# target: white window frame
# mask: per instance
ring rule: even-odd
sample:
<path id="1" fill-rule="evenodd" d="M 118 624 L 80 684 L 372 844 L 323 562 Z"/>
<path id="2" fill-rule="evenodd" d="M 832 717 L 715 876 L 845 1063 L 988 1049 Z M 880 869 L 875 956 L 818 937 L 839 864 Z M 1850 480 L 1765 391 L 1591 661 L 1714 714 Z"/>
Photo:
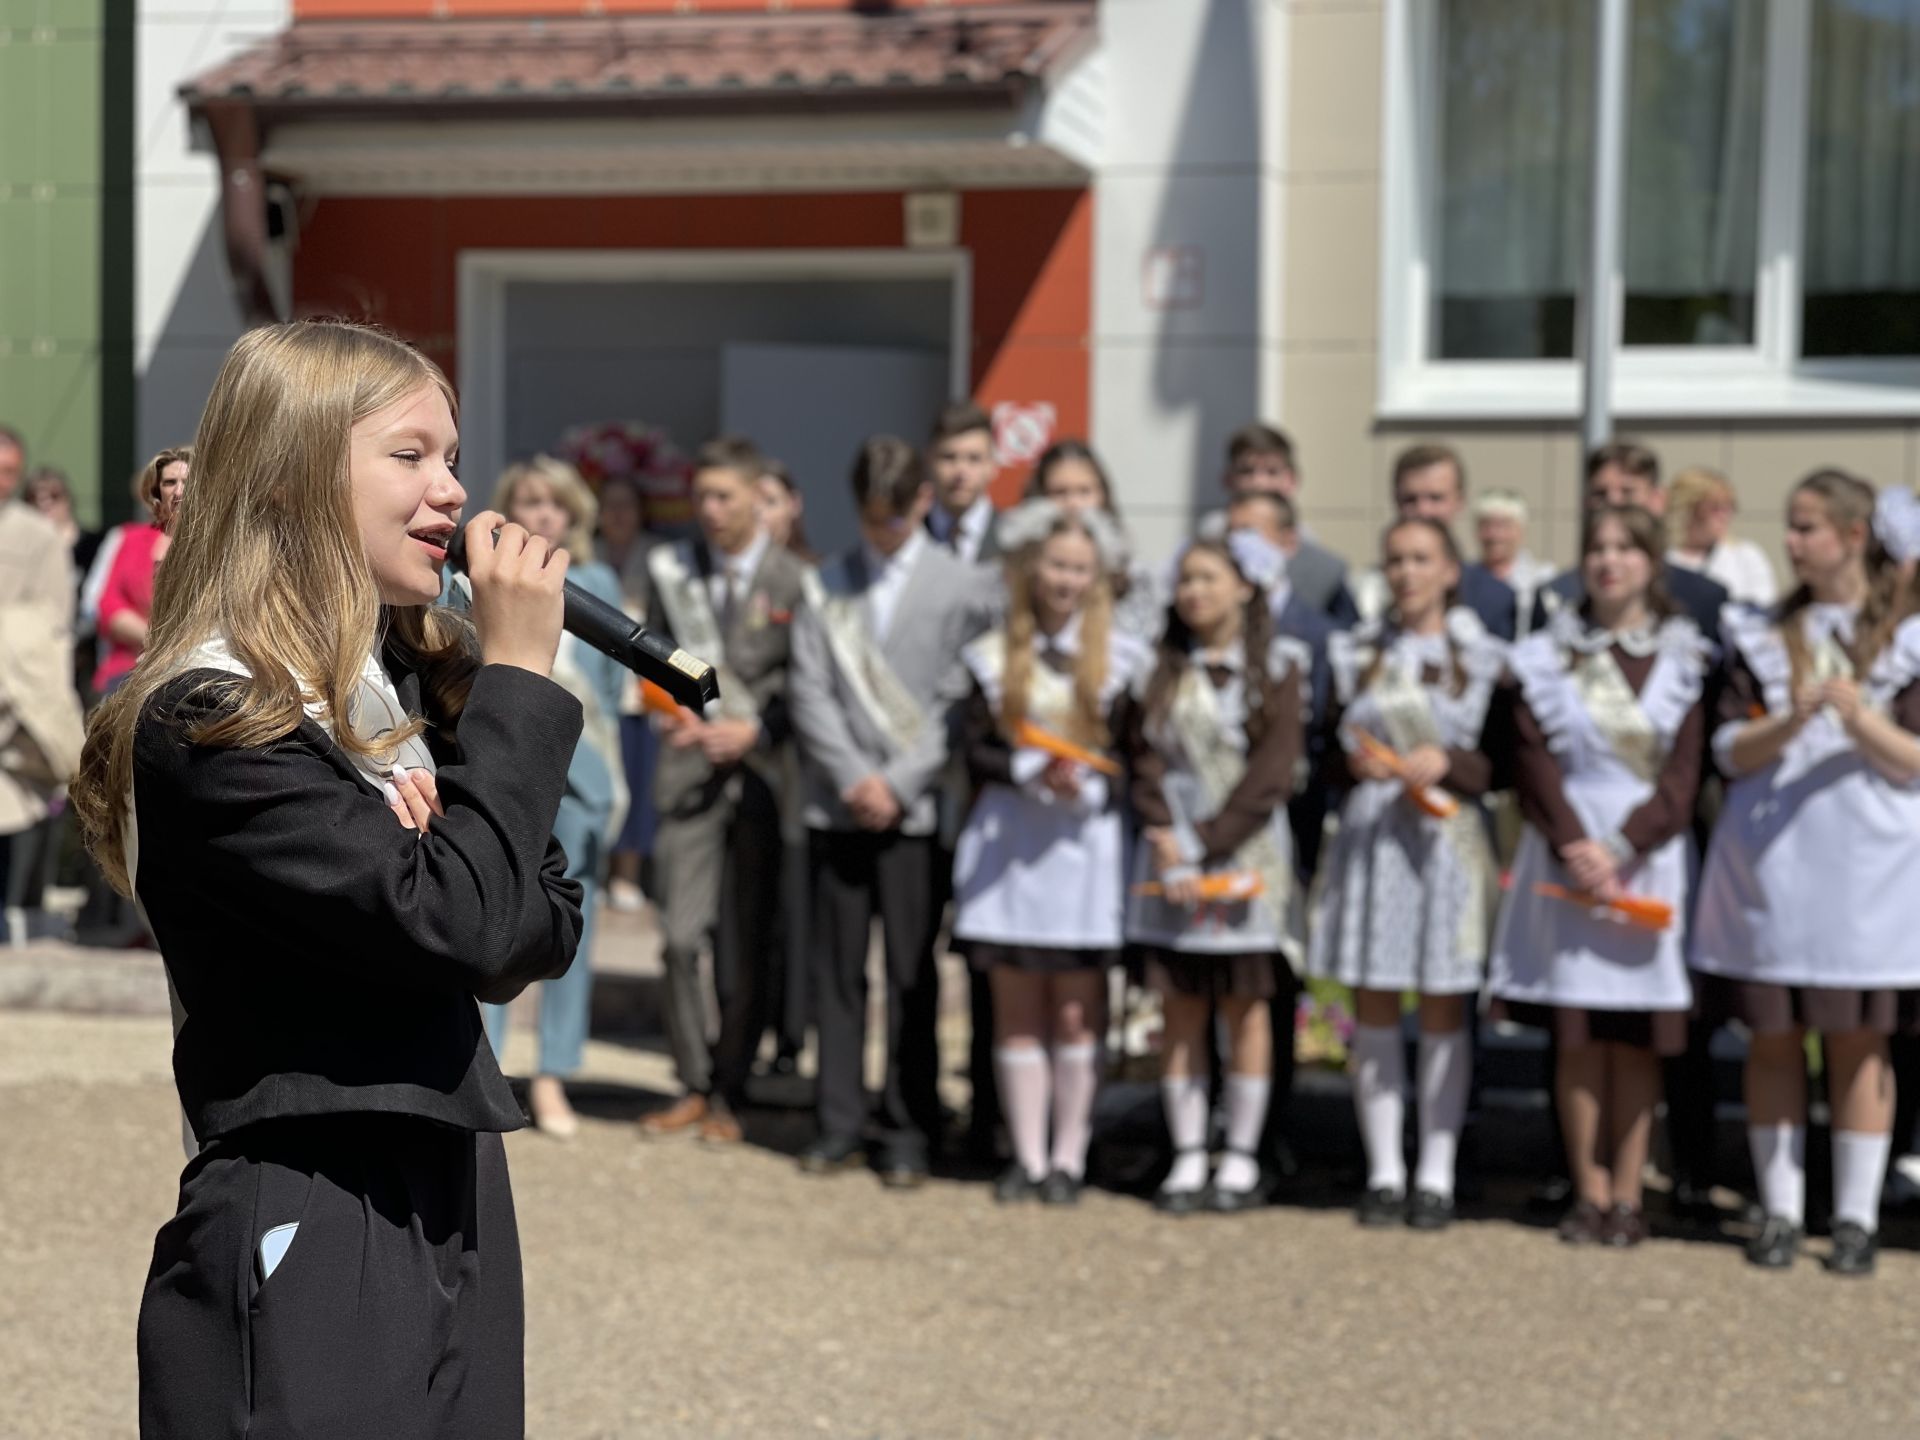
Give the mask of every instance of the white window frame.
<path id="1" fill-rule="evenodd" d="M 1625 347 L 1620 344 L 1624 284 L 1616 272 L 1607 313 L 1616 351 L 1612 410 L 1623 419 L 1668 420 L 1763 418 L 1851 419 L 1910 418 L 1920 413 L 1920 358 L 1800 359 L 1802 234 L 1808 124 L 1812 0 L 1770 0 L 1766 57 L 1754 344 L 1740 347 Z M 1390 422 L 1572 420 L 1580 414 L 1580 373 L 1576 360 L 1448 361 L 1430 358 L 1432 273 L 1428 258 L 1435 229 L 1439 85 L 1438 0 L 1387 0 L 1382 151 L 1380 318 L 1377 418 Z"/>

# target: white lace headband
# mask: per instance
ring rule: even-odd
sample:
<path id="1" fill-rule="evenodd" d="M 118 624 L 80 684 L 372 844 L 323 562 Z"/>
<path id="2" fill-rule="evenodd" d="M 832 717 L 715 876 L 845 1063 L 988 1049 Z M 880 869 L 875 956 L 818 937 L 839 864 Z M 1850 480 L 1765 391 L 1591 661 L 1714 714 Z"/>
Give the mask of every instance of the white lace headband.
<path id="1" fill-rule="evenodd" d="M 1081 509 L 1071 512 L 1051 499 L 1033 498 L 1003 512 L 996 523 L 996 538 L 1002 551 L 1011 554 L 1044 542 L 1070 513 L 1073 519 L 1085 529 L 1095 545 L 1100 565 L 1108 573 L 1117 573 L 1127 566 L 1129 554 L 1125 538 L 1116 522 L 1102 509 Z"/>

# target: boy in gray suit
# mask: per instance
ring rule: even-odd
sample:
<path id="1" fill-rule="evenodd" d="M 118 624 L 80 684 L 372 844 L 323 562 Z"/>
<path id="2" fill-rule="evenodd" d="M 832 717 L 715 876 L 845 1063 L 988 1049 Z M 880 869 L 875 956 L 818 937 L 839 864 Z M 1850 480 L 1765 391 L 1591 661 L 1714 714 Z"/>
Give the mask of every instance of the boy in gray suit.
<path id="1" fill-rule="evenodd" d="M 872 1123 L 878 1139 L 876 1166 L 884 1183 L 901 1188 L 923 1182 L 938 1121 L 935 948 L 944 888 L 937 873 L 939 784 L 949 757 L 953 711 L 967 689 L 959 649 L 986 627 L 988 617 L 971 566 L 931 540 L 922 527 L 934 497 L 917 450 L 897 437 L 868 439 L 855 460 L 852 482 L 862 542 L 823 568 L 795 627 L 790 697 L 805 770 L 815 933 L 814 988 L 819 1045 L 818 1137 L 801 1155 L 802 1169 L 821 1174 L 860 1161 L 869 1117 L 863 1078 L 867 1005 L 866 962 L 872 920 L 877 912 L 886 949 L 886 1079 Z"/>
<path id="2" fill-rule="evenodd" d="M 786 547 L 773 544 L 761 523 L 757 488 L 765 463 L 750 442 L 725 438 L 702 447 L 695 459 L 694 498 L 701 536 L 654 549 L 649 556 L 649 625 L 720 670 L 721 697 L 701 716 L 684 710 L 665 719 L 653 790 L 660 818 L 654 860 L 662 910 L 669 1040 L 684 1095 L 675 1105 L 641 1120 L 643 1132 L 662 1135 L 698 1126 L 703 1140 L 727 1143 L 742 1139 L 738 1117 L 753 1060 L 767 1023 L 768 959 L 779 898 L 782 846 L 776 789 L 789 732 L 787 690 L 794 617 L 804 608 L 804 567 Z M 709 1051 L 700 956 L 711 935 L 721 1020 L 719 1039 Z"/>

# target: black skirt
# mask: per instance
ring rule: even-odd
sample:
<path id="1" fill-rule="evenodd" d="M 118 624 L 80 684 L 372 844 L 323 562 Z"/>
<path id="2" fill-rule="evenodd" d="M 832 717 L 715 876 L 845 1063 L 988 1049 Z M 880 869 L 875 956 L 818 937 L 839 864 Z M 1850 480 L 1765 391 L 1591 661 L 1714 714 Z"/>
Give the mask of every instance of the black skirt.
<path id="1" fill-rule="evenodd" d="M 966 958 L 972 970 L 985 973 L 997 968 L 1005 968 L 1031 974 L 1065 974 L 1088 970 L 1103 970 L 1119 963 L 1121 952 L 1117 949 L 1058 947 L 1031 945 L 1012 945 L 984 941 L 965 940 L 956 942 L 955 948 Z"/>
<path id="2" fill-rule="evenodd" d="M 1161 947 L 1142 947 L 1149 981 L 1155 988 L 1197 998 L 1271 1000 L 1280 994 L 1279 969 L 1288 963 L 1280 954 L 1272 952 L 1206 954 L 1175 951 Z"/>
<path id="3" fill-rule="evenodd" d="M 1824 1034 L 1841 1034 L 1864 1029 L 1888 1036 L 1920 1033 L 1920 990 L 1880 988 L 1792 986 L 1695 973 L 1697 1005 L 1704 1019 L 1717 1024 L 1737 1019 L 1756 1035 L 1779 1035 L 1801 1027 Z"/>
<path id="4" fill-rule="evenodd" d="M 1492 1017 L 1551 1032 L 1560 1048 L 1574 1049 L 1593 1044 L 1616 1044 L 1648 1050 L 1661 1057 L 1678 1056 L 1686 1051 L 1690 1016 L 1687 1011 L 1613 1011 L 1502 1000 L 1495 1000 L 1489 1009 Z"/>

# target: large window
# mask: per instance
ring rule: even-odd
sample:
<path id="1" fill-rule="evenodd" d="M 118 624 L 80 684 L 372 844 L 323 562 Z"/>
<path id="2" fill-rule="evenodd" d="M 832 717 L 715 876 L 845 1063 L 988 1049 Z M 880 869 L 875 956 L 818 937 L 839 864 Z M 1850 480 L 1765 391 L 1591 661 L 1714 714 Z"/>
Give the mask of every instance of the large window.
<path id="1" fill-rule="evenodd" d="M 1883 412 L 1914 400 L 1897 382 L 1920 378 L 1920 0 L 1633 0 L 1625 208 L 1619 267 L 1606 323 L 1619 351 L 1619 399 L 1647 413 Z M 1385 410 L 1522 415 L 1566 412 L 1578 388 L 1574 364 L 1588 228 L 1595 0 L 1397 0 L 1390 7 L 1381 399 Z"/>

